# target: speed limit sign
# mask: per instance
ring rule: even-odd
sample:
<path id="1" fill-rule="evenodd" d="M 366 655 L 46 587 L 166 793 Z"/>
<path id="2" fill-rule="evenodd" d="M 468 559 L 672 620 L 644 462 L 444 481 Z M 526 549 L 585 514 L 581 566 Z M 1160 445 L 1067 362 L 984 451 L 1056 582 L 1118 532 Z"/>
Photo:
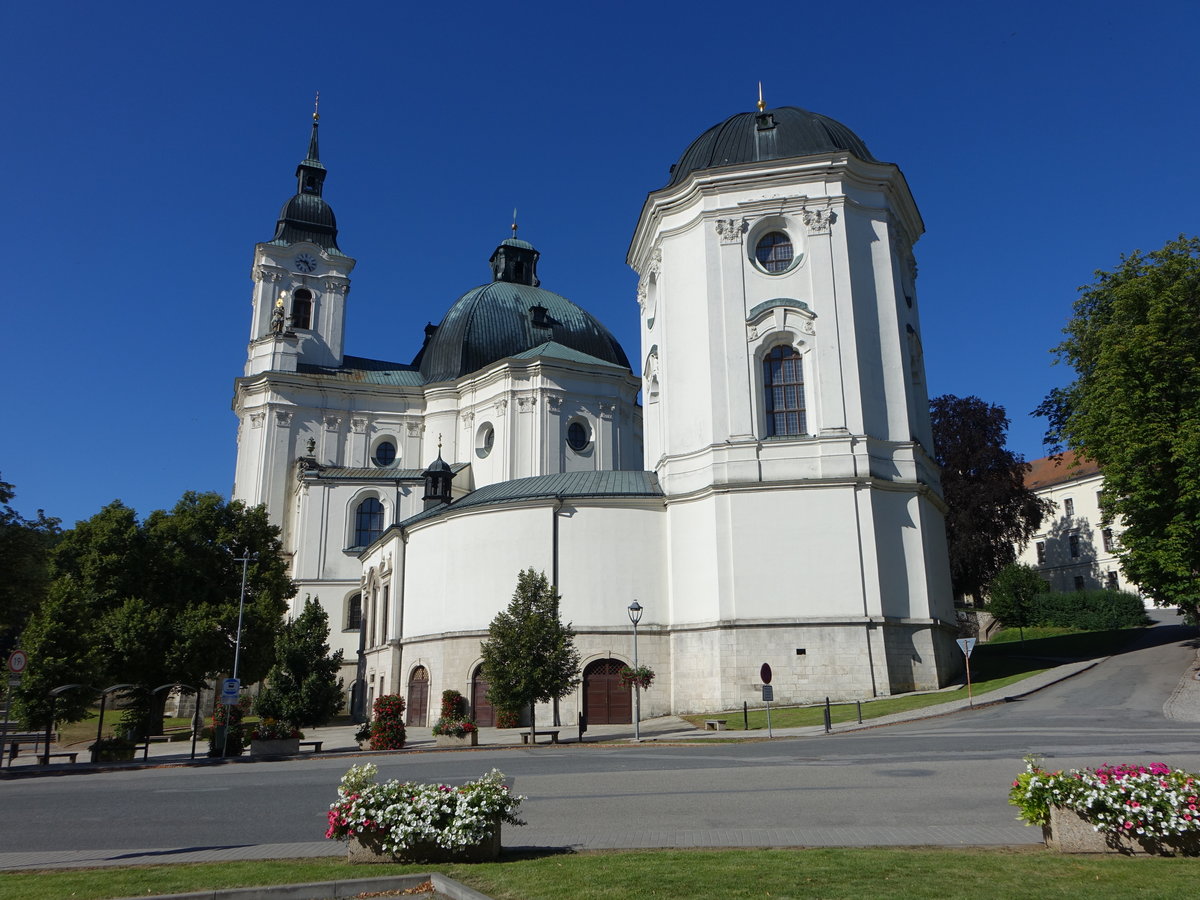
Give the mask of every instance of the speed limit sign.
<path id="1" fill-rule="evenodd" d="M 13 650 L 8 657 L 7 668 L 10 673 L 18 675 L 22 674 L 28 663 L 28 658 L 26 653 L 21 650 Z"/>

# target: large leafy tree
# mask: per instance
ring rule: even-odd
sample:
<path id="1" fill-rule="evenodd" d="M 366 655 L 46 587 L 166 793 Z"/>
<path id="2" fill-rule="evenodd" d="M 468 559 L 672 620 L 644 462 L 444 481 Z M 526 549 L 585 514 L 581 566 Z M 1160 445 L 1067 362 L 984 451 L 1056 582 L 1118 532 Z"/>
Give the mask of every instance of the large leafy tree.
<path id="1" fill-rule="evenodd" d="M 1009 420 L 1003 407 L 989 404 L 979 398 L 944 395 L 931 400 L 931 417 L 936 461 L 941 468 L 942 492 L 947 506 L 946 525 L 952 584 L 955 596 L 979 598 L 993 577 L 1006 565 L 1014 561 L 1020 549 L 1037 530 L 1049 506 L 1024 485 L 1024 476 L 1029 467 L 1020 455 L 1005 448 Z"/>
<path id="2" fill-rule="evenodd" d="M 38 510 L 36 519 L 26 519 L 9 505 L 16 494 L 12 484 L 0 480 L 0 540 L 0 609 L 0 652 L 11 650 L 33 611 L 44 601 L 49 583 L 49 561 L 50 553 L 60 534 L 59 521 Z"/>
<path id="3" fill-rule="evenodd" d="M 278 529 L 270 524 L 264 508 L 226 501 L 217 494 L 188 493 L 169 511 L 156 511 L 140 522 L 133 510 L 116 501 L 64 534 L 52 558 L 50 598 L 31 618 L 24 642 L 31 663 L 20 692 L 23 717 L 29 724 L 44 724 L 49 715 L 49 690 L 65 683 L 80 683 L 96 688 L 124 682 L 137 686 L 132 695 L 153 729 L 159 724 L 166 692 L 152 693 L 155 688 L 175 681 L 193 685 L 233 668 L 244 553 L 250 555 L 238 675 L 245 681 L 261 680 L 274 659 L 274 640 L 286 608 L 286 600 L 296 593 L 280 553 Z M 61 697 L 55 714 L 65 720 L 81 717 L 94 694 L 79 689 Z"/>
<path id="4" fill-rule="evenodd" d="M 1075 381 L 1050 393 L 1037 412 L 1049 419 L 1048 442 L 1080 452 L 1096 462 L 1104 474 L 1102 505 L 1105 523 L 1119 518 L 1124 526 L 1120 554 L 1125 575 L 1159 604 L 1177 605 L 1195 621 L 1200 615 L 1200 238 L 1180 237 L 1154 252 L 1132 252 L 1113 272 L 1097 271 L 1095 283 L 1083 287 L 1056 355 L 1075 370 Z"/>
<path id="5" fill-rule="evenodd" d="M 571 625 L 562 623 L 559 608 L 560 597 L 544 575 L 531 568 L 521 572 L 512 598 L 506 610 L 497 614 L 490 624 L 488 639 L 482 643 L 483 673 L 489 684 L 488 699 L 498 709 L 515 710 L 528 707 L 530 711 L 530 729 L 536 733 L 534 716 L 535 704 L 565 696 L 579 683 L 580 659 Z"/>
<path id="6" fill-rule="evenodd" d="M 283 626 L 276 639 L 276 661 L 267 675 L 268 684 L 259 695 L 255 708 L 261 716 L 277 719 L 294 726 L 322 726 L 338 712 L 343 700 L 343 681 L 337 674 L 342 662 L 343 653 L 340 649 L 331 655 L 327 641 L 329 634 L 328 616 L 318 601 L 308 596 L 301 614 Z"/>

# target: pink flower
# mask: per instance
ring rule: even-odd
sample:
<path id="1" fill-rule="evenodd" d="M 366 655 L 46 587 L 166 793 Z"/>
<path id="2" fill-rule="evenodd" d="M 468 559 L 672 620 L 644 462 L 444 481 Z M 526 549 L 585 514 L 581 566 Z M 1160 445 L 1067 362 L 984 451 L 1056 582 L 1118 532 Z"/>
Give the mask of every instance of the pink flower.
<path id="1" fill-rule="evenodd" d="M 1125 821 L 1124 824 L 1124 828 L 1126 829 L 1130 829 L 1132 828 L 1134 823 L 1130 821 Z"/>

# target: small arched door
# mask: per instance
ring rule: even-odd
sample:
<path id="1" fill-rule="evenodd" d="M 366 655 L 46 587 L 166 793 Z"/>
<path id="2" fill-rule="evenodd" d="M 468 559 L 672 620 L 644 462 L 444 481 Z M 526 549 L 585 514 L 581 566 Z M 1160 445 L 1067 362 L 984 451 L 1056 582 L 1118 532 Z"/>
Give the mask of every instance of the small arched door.
<path id="1" fill-rule="evenodd" d="M 425 727 L 427 723 L 427 716 L 429 692 L 429 672 L 422 666 L 417 666 L 410 676 L 407 699 L 407 725 L 411 727 Z"/>
<path id="2" fill-rule="evenodd" d="M 619 672 L 627 664 L 615 659 L 603 659 L 592 662 L 585 668 L 583 676 L 584 714 L 588 724 L 632 724 L 632 689 L 621 685 Z"/>
<path id="3" fill-rule="evenodd" d="M 483 675 L 481 666 L 475 668 L 472 678 L 471 689 L 471 709 L 476 725 L 483 727 L 493 727 L 495 723 L 495 716 L 493 707 L 487 698 L 487 692 L 490 686 L 488 682 Z"/>

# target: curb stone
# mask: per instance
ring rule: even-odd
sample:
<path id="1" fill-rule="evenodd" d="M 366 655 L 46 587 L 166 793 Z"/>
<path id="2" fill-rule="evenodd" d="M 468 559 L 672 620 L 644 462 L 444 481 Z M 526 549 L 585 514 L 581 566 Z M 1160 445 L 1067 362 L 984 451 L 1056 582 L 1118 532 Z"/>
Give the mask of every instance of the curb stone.
<path id="1" fill-rule="evenodd" d="M 130 897 L 122 900 L 341 900 L 365 894 L 409 890 L 430 881 L 437 895 L 457 900 L 492 900 L 488 896 L 439 873 L 425 873 L 394 876 L 386 876 L 284 885 L 247 887 L 184 893 Z"/>

